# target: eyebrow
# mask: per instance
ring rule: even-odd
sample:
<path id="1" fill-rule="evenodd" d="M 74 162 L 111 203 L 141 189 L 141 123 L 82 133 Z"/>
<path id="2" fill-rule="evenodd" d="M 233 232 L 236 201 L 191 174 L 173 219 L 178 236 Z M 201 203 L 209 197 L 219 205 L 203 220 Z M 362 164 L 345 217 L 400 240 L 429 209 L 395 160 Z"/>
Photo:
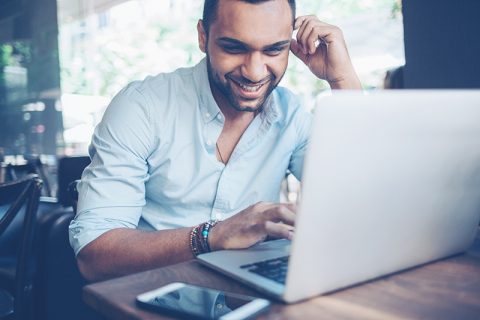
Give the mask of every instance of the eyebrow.
<path id="1" fill-rule="evenodd" d="M 219 44 L 230 44 L 243 47 L 248 49 L 252 48 L 247 44 L 239 40 L 232 38 L 226 37 L 222 37 L 215 40 Z M 279 41 L 275 43 L 267 45 L 262 48 L 262 50 L 266 50 L 276 48 L 280 48 L 285 47 L 285 46 L 290 44 L 290 40 L 282 40 L 284 41 Z"/>

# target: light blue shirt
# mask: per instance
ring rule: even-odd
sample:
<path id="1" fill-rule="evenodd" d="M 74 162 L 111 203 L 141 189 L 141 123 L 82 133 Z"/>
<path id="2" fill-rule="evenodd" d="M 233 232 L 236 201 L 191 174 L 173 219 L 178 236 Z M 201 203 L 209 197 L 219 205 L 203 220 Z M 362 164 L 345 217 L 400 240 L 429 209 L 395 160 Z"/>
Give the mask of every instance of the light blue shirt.
<path id="1" fill-rule="evenodd" d="M 251 123 L 236 146 L 226 166 L 216 159 L 215 144 L 224 126 L 224 118 L 210 91 L 205 58 L 193 68 L 185 68 L 132 83 L 117 94 L 107 109 L 101 123 L 96 127 L 89 150 L 92 163 L 85 169 L 78 187 L 79 192 L 78 213 L 69 228 L 70 242 L 76 254 L 86 245 L 107 231 L 117 228 L 148 228 L 158 230 L 191 226 L 213 219 L 225 219 L 259 201 L 278 202 L 281 183 L 288 169 L 300 180 L 311 124 L 311 114 L 301 106 L 293 94 L 285 88 L 277 87 L 266 102 L 264 108 Z"/>

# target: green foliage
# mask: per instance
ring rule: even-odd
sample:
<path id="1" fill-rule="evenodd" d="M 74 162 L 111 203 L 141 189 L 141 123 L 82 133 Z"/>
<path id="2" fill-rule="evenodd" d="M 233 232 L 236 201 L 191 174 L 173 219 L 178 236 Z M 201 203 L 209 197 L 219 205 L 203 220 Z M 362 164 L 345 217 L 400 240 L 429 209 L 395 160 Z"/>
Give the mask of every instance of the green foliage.
<path id="1" fill-rule="evenodd" d="M 115 7 L 110 9 L 113 22 L 103 28 L 85 27 L 85 21 L 96 21 L 90 17 L 84 21 L 64 23 L 60 25 L 61 43 L 62 88 L 64 92 L 106 96 L 111 97 L 129 82 L 162 72 L 168 72 L 180 67 L 191 66 L 198 62 L 204 55 L 198 50 L 196 24 L 202 13 L 202 1 L 180 0 L 160 1 L 156 0 L 128 1 L 130 8 L 142 8 L 143 16 L 132 19 L 133 14 L 115 17 Z M 327 22 L 341 20 L 348 21 L 357 15 L 374 12 L 385 12 L 385 16 L 398 17 L 401 13 L 401 0 L 302 0 L 297 2 L 299 14 L 315 14 L 321 19 Z M 328 88 L 328 84 L 314 77 L 308 69 L 297 59 L 291 57 L 288 70 L 281 84 L 301 95 L 314 95 Z M 129 18 L 135 21 L 130 24 L 124 21 Z M 87 29 L 90 33 L 84 34 Z"/>
<path id="2" fill-rule="evenodd" d="M 4 45 L 0 45 L 0 70 L 4 69 L 2 68 L 9 65 L 10 65 L 12 52 L 13 52 L 13 46 L 9 44 L 2 44 Z"/>

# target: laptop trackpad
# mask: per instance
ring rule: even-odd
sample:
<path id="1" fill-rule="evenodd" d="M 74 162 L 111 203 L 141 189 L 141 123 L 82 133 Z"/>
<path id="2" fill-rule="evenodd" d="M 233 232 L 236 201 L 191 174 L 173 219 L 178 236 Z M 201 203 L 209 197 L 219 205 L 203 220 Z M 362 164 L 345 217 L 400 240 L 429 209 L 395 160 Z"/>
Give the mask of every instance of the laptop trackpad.
<path id="1" fill-rule="evenodd" d="M 224 266 L 230 265 L 239 267 L 246 264 L 287 256 L 290 254 L 291 241 L 284 239 L 274 240 L 260 243 L 247 249 L 235 250 L 225 250 L 217 251 L 202 255 L 202 259 L 214 264 Z"/>

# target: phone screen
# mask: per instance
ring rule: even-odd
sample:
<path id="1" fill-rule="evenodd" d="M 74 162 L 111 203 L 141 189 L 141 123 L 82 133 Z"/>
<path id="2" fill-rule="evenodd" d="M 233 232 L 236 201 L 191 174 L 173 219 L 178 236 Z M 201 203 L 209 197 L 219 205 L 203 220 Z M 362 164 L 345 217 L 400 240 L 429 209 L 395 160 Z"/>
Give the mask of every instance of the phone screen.
<path id="1" fill-rule="evenodd" d="M 226 293 L 222 291 L 187 285 L 185 286 L 152 298 L 147 303 L 154 307 L 175 312 L 176 313 L 191 315 L 198 318 L 207 319 L 216 319 L 245 305 L 254 300 L 255 298 L 251 297 Z"/>

